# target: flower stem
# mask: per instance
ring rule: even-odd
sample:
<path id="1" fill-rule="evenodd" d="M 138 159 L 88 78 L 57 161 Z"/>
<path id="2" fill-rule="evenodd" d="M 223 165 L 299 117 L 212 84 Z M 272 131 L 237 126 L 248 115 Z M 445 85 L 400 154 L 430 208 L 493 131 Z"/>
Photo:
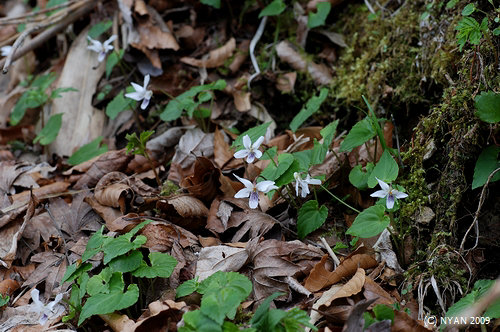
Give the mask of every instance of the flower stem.
<path id="1" fill-rule="evenodd" d="M 353 207 L 348 204 L 342 200 L 332 193 L 325 187 L 322 185 L 320 185 L 322 189 L 323 189 L 335 199 L 341 203 L 354 211 L 358 213 L 360 213 L 362 212 Z"/>

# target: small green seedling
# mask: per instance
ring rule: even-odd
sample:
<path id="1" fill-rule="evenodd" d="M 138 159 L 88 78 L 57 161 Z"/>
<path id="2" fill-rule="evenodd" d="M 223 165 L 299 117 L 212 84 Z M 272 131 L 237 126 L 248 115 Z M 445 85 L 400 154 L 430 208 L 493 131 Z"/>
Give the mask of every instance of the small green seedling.
<path id="1" fill-rule="evenodd" d="M 156 180 L 159 187 L 161 187 L 162 184 L 158 174 L 155 166 L 147 151 L 146 144 L 149 138 L 155 131 L 143 131 L 138 138 L 136 133 L 126 135 L 126 139 L 129 141 L 126 147 L 128 153 L 132 152 L 134 154 L 138 154 L 144 156 L 148 161 L 155 175 Z"/>

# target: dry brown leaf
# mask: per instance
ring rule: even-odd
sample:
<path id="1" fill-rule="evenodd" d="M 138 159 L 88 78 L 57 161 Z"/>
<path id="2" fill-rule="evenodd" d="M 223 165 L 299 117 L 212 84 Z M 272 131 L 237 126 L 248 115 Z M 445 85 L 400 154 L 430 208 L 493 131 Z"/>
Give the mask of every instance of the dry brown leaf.
<path id="1" fill-rule="evenodd" d="M 358 268 L 356 272 L 352 278 L 325 301 L 323 305 L 329 307 L 332 302 L 336 299 L 345 297 L 349 297 L 352 295 L 359 293 L 362 289 L 365 282 L 366 275 L 364 269 Z"/>
<path id="2" fill-rule="evenodd" d="M 250 92 L 233 89 L 232 94 L 234 103 L 237 110 L 241 112 L 245 112 L 250 110 L 251 108 L 251 99 L 250 101 L 251 94 Z"/>
<path id="3" fill-rule="evenodd" d="M 171 300 L 167 300 L 163 301 L 159 300 L 153 302 L 148 305 L 148 309 L 144 312 L 138 320 L 135 326 L 134 332 L 153 332 L 152 327 L 160 327 L 166 331 L 177 331 L 177 325 L 181 320 L 183 315 L 188 309 L 185 302 L 175 302 Z"/>
<path id="4" fill-rule="evenodd" d="M 248 52 L 250 43 L 250 40 L 245 39 L 239 43 L 237 53 L 228 68 L 230 69 L 231 73 L 235 74 L 240 68 L 241 66 L 246 60 L 248 56 Z"/>
<path id="5" fill-rule="evenodd" d="M 216 128 L 214 135 L 214 160 L 217 166 L 223 170 L 226 169 L 231 169 L 241 167 L 243 164 L 243 159 L 235 159 L 233 156 L 234 153 L 226 139 L 226 134 L 222 131 Z"/>
<path id="6" fill-rule="evenodd" d="M 179 195 L 174 197 L 167 199 L 167 202 L 173 206 L 179 215 L 184 218 L 203 217 L 207 217 L 209 209 L 199 200 L 193 197 L 186 195 Z"/>
<path id="7" fill-rule="evenodd" d="M 236 272 L 246 264 L 249 256 L 247 250 L 244 248 L 236 248 L 223 245 L 214 246 L 202 248 L 199 254 L 196 269 L 196 276 L 198 276 L 200 281 L 205 279 L 217 271 L 231 272 L 230 271 Z"/>
<path id="8" fill-rule="evenodd" d="M 107 116 L 102 111 L 97 109 L 92 106 L 92 99 L 102 75 L 105 70 L 105 62 L 98 63 L 96 53 L 87 49 L 88 43 L 87 39 L 88 33 L 88 29 L 84 29 L 72 43 L 64 64 L 64 67 L 58 80 L 56 88 L 64 88 L 71 87 L 76 89 L 77 91 L 63 93 L 60 98 L 52 99 L 51 115 L 60 113 L 64 114 L 62 121 L 62 125 L 55 141 L 48 146 L 51 153 L 55 153 L 61 156 L 70 156 L 81 146 L 92 141 L 102 134 Z"/>
<path id="9" fill-rule="evenodd" d="M 298 52 L 286 41 L 281 41 L 276 47 L 277 53 L 281 60 L 289 64 L 293 68 L 298 71 L 303 72 L 308 72 L 314 80 L 316 84 L 321 85 L 325 85 L 329 84 L 332 79 L 332 77 L 327 67 L 321 64 L 317 64 L 313 62 L 309 61 Z"/>
<path id="10" fill-rule="evenodd" d="M 201 60 L 189 57 L 181 57 L 180 61 L 187 64 L 197 67 L 211 68 L 215 68 L 223 65 L 226 60 L 231 57 L 236 47 L 235 39 L 231 38 L 226 44 L 214 50 L 210 51 L 207 59 L 203 59 Z"/>
<path id="11" fill-rule="evenodd" d="M 233 212 L 230 217 L 228 221 L 227 228 L 242 226 L 239 229 L 232 238 L 230 242 L 239 242 L 248 232 L 248 238 L 253 239 L 264 235 L 271 230 L 274 225 L 278 223 L 278 221 L 270 215 L 263 212 L 248 209 L 248 210 L 241 212 Z M 219 214 L 223 213 L 219 207 Z"/>
<path id="12" fill-rule="evenodd" d="M 12 186 L 18 177 L 27 170 L 23 168 L 24 164 L 18 164 L 14 161 L 2 161 L 0 164 L 0 174 L 2 175 L 0 178 L 0 195 L 5 193 L 10 194 L 14 194 L 15 192 L 11 192 Z"/>
<path id="13" fill-rule="evenodd" d="M 154 221 L 148 224 L 141 230 L 141 234 L 147 237 L 147 242 L 143 245 L 153 251 L 164 252 L 171 250 L 174 243 L 177 242 L 184 248 L 190 247 L 198 244 L 197 237 L 192 233 L 181 227 L 161 221 Z"/>
<path id="14" fill-rule="evenodd" d="M 19 221 L 11 224 L 5 227 L 0 228 L 0 237 L 2 240 L 0 243 L 0 264 L 6 268 L 10 268 L 16 256 L 18 245 L 18 243 L 21 238 L 25 228 L 27 224 L 35 214 L 35 210 L 40 203 L 36 197 L 30 192 L 28 193 L 31 194 L 27 209 L 22 223 Z"/>
<path id="15" fill-rule="evenodd" d="M 190 170 L 196 160 L 197 155 L 209 158 L 213 155 L 214 148 L 213 143 L 213 133 L 208 134 L 203 132 L 200 128 L 194 128 L 186 131 L 179 140 L 174 157 L 172 159 L 171 167 L 168 178 L 170 180 L 179 183 L 185 174 L 191 173 Z"/>
<path id="16" fill-rule="evenodd" d="M 102 177 L 96 185 L 95 190 L 95 197 L 97 201 L 101 204 L 105 206 L 110 206 L 116 208 L 120 208 L 121 213 L 125 213 L 126 205 L 126 200 L 125 196 L 130 193 L 131 190 L 127 182 L 127 176 L 120 172 L 110 172 Z"/>
<path id="17" fill-rule="evenodd" d="M 351 311 L 342 331 L 345 332 L 357 332 L 364 331 L 364 321 L 363 314 L 372 303 L 375 300 L 361 300 L 354 305 Z"/>
<path id="18" fill-rule="evenodd" d="M 369 277 L 367 276 L 365 281 L 363 294 L 366 299 L 374 299 L 377 301 L 374 303 L 379 304 L 392 305 L 395 301 L 383 288 Z"/>
<path id="19" fill-rule="evenodd" d="M 194 166 L 194 170 L 193 174 L 185 178 L 180 182 L 180 186 L 186 189 L 195 197 L 207 203 L 212 202 L 216 195 L 220 194 L 219 187 L 220 186 L 219 179 L 221 173 L 220 169 L 216 168 L 210 160 L 204 157 L 197 157 Z"/>
<path id="20" fill-rule="evenodd" d="M 120 332 L 131 332 L 135 331 L 135 322 L 126 315 L 121 315 L 115 312 L 107 314 L 99 314 L 99 316 L 113 331 Z"/>
<path id="21" fill-rule="evenodd" d="M 372 256 L 365 254 L 356 254 L 347 258 L 333 271 L 326 271 L 325 264 L 328 258 L 328 255 L 324 255 L 321 260 L 313 269 L 305 282 L 305 287 L 312 292 L 315 292 L 323 288 L 336 283 L 344 278 L 348 278 L 356 272 L 358 267 L 360 268 L 367 269 L 377 265 L 377 261 Z"/>
<path id="22" fill-rule="evenodd" d="M 85 187 L 91 188 L 95 186 L 102 177 L 107 174 L 114 171 L 120 171 L 124 169 L 127 165 L 129 161 L 133 158 L 133 154 L 128 154 L 125 149 L 117 150 L 109 151 L 99 157 L 92 165 L 88 170 L 78 181 L 74 186 L 75 189 L 81 189 Z"/>
<path id="23" fill-rule="evenodd" d="M 99 203 L 93 196 L 90 196 L 85 198 L 85 202 L 90 205 L 95 212 L 105 221 L 107 227 L 111 230 L 110 225 L 118 218 L 122 216 L 122 213 L 117 209 L 107 206 L 105 206 Z"/>
<path id="24" fill-rule="evenodd" d="M 67 267 L 67 261 L 65 258 L 64 254 L 53 252 L 43 252 L 35 254 L 31 258 L 31 262 L 35 263 L 39 263 L 35 270 L 23 284 L 22 287 L 33 287 L 45 280 L 45 293 L 50 295 L 57 295 L 60 291 L 64 292 L 67 289 L 61 290 L 62 285 L 60 283 Z"/>
<path id="25" fill-rule="evenodd" d="M 432 331 L 422 326 L 423 322 L 417 321 L 410 317 L 407 313 L 399 311 L 395 311 L 394 323 L 392 327 L 391 331 L 396 332 L 404 332 L 408 331 L 417 332 L 427 332 Z"/>
<path id="26" fill-rule="evenodd" d="M 11 279 L 7 279 L 0 281 L 0 293 L 3 297 L 7 296 L 11 296 L 20 286 L 19 282 L 15 280 Z"/>
<path id="27" fill-rule="evenodd" d="M 309 261 L 320 258 L 323 253 L 318 248 L 305 244 L 298 240 L 289 242 L 285 242 L 276 240 L 266 240 L 261 242 L 256 238 L 249 242 L 246 249 L 249 255 L 249 258 L 253 265 L 252 281 L 254 286 L 254 296 L 256 300 L 261 300 L 277 291 L 285 292 L 285 296 L 281 297 L 283 300 L 290 292 L 289 284 L 285 281 L 285 277 L 294 276 L 299 272 L 304 272 L 306 268 L 300 263 L 305 260 Z"/>
<path id="28" fill-rule="evenodd" d="M 287 73 L 281 74 L 277 77 L 276 82 L 276 88 L 280 91 L 284 93 L 289 93 L 294 91 L 294 87 L 296 80 L 297 76 L 297 72 L 289 72 Z"/>

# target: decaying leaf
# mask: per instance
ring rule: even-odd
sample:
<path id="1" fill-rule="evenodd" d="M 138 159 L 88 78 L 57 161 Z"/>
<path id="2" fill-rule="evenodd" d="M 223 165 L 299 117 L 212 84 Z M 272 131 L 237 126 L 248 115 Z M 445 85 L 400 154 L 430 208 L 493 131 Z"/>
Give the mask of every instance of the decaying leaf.
<path id="1" fill-rule="evenodd" d="M 207 59 L 203 59 L 201 60 L 193 58 L 187 57 L 183 57 L 179 60 L 182 62 L 196 67 L 215 68 L 223 65 L 226 60 L 231 57 L 236 47 L 235 39 L 231 38 L 226 44 L 216 49 L 209 52 Z"/>
<path id="2" fill-rule="evenodd" d="M 313 292 L 317 291 L 323 288 L 336 283 L 342 279 L 350 277 L 357 271 L 358 267 L 366 269 L 376 266 L 377 262 L 373 257 L 367 254 L 356 254 L 347 258 L 332 272 L 326 270 L 325 265 L 329 255 L 324 255 L 319 263 L 313 269 L 305 282 L 305 287 L 309 290 Z"/>
<path id="3" fill-rule="evenodd" d="M 348 282 L 343 285 L 340 289 L 335 289 L 335 293 L 332 294 L 327 291 L 323 295 L 327 294 L 328 298 L 323 305 L 327 307 L 336 299 L 344 297 L 348 297 L 361 291 L 365 282 L 365 276 L 366 278 L 365 270 L 359 267 L 356 272 Z"/>
<path id="4" fill-rule="evenodd" d="M 87 42 L 88 28 L 79 34 L 77 38 L 72 44 L 65 61 L 63 70 L 60 77 L 57 82 L 57 88 L 73 87 L 76 91 L 63 93 L 60 98 L 53 99 L 52 104 L 52 115 L 60 113 L 64 114 L 62 121 L 62 125 L 56 140 L 50 146 L 50 151 L 62 156 L 70 156 L 81 146 L 92 141 L 102 134 L 106 118 L 105 113 L 92 107 L 92 99 L 105 68 L 104 62 L 95 67 L 98 63 L 95 54 L 87 49 L 88 41 Z"/>
<path id="5" fill-rule="evenodd" d="M 366 277 L 365 281 L 364 286 L 363 294 L 365 298 L 370 299 L 374 299 L 377 301 L 374 303 L 379 304 L 392 305 L 395 301 L 383 288 L 369 277 Z"/>
<path id="6" fill-rule="evenodd" d="M 198 244 L 197 238 L 194 234 L 181 227 L 168 223 L 160 221 L 154 221 L 147 225 L 141 230 L 141 234 L 147 237 L 147 241 L 144 246 L 155 252 L 165 252 L 172 249 L 174 242 L 178 242 L 184 248 L 193 246 Z"/>
<path id="7" fill-rule="evenodd" d="M 15 192 L 11 192 L 12 185 L 20 175 L 26 171 L 22 166 L 24 164 L 16 164 L 15 161 L 2 161 L 0 164 L 0 174 L 2 175 L 0 178 L 0 194 L 7 193 L 13 194 Z"/>
<path id="8" fill-rule="evenodd" d="M 101 204 L 105 206 L 110 206 L 116 208 L 120 208 L 121 213 L 124 213 L 126 208 L 126 195 L 131 191 L 129 186 L 126 182 L 127 177 L 125 174 L 118 172 L 110 172 L 102 177 L 97 184 L 95 188 L 95 197 L 97 201 Z"/>
<path id="9" fill-rule="evenodd" d="M 202 201 L 194 197 L 187 195 L 179 195 L 164 199 L 160 199 L 155 206 L 164 214 L 167 219 L 175 224 L 190 230 L 200 229 L 206 225 L 206 221 L 209 211 Z"/>
<path id="10" fill-rule="evenodd" d="M 249 255 L 245 248 L 237 248 L 224 245 L 217 246 L 213 246 L 204 248 L 200 251 L 197 263 L 196 272 L 196 276 L 198 276 L 200 281 L 205 279 L 209 276 L 218 271 L 224 271 L 228 272 L 232 271 L 236 272 L 245 265 L 248 259 Z"/>
<path id="11" fill-rule="evenodd" d="M 134 332 L 151 332 L 151 326 L 160 326 L 168 331 L 173 331 L 177 330 L 177 323 L 181 320 L 182 316 L 188 309 L 188 308 L 185 302 L 175 302 L 171 300 L 167 300 L 163 301 L 159 300 L 153 302 L 148 305 L 148 309 L 143 313 L 136 323 Z"/>
<path id="12" fill-rule="evenodd" d="M 286 41 L 281 41 L 276 47 L 277 53 L 281 60 L 287 63 L 294 69 L 301 72 L 305 72 L 309 73 L 315 82 L 319 85 L 325 85 L 329 84 L 332 79 L 332 77 L 327 67 L 321 64 L 317 64 L 311 61 L 309 61 L 298 52 Z"/>
<path id="13" fill-rule="evenodd" d="M 107 152 L 100 156 L 92 165 L 88 170 L 78 181 L 74 186 L 75 189 L 81 189 L 85 187 L 91 188 L 95 186 L 102 177 L 107 174 L 114 171 L 120 171 L 124 169 L 127 165 L 129 161 L 133 158 L 133 154 L 128 154 L 125 149 L 120 150 L 115 150 Z"/>
<path id="14" fill-rule="evenodd" d="M 307 265 L 301 264 L 305 261 L 310 261 L 319 258 L 322 254 L 321 250 L 315 247 L 305 244 L 298 240 L 294 241 L 286 242 L 275 240 L 266 240 L 261 242 L 256 238 L 249 242 L 246 249 L 253 266 L 252 283 L 253 281 L 255 299 L 261 300 L 277 291 L 283 292 L 287 295 L 280 297 L 282 299 L 286 298 L 290 293 L 289 285 L 284 278 L 290 276 L 294 276 L 299 272 L 305 273 L 307 269 Z"/>
<path id="15" fill-rule="evenodd" d="M 342 331 L 345 332 L 358 332 L 364 330 L 364 321 L 363 314 L 367 309 L 375 300 L 361 300 L 353 306 L 352 311 L 351 311 Z"/>
<path id="16" fill-rule="evenodd" d="M 197 157 L 194 166 L 194 170 L 193 174 L 183 179 L 180 183 L 181 187 L 185 188 L 195 197 L 205 202 L 210 203 L 215 197 L 217 195 L 221 193 L 219 189 L 220 185 L 219 178 L 221 175 L 220 169 L 216 168 L 210 160 L 204 157 Z"/>
<path id="17" fill-rule="evenodd" d="M 288 93 L 293 92 L 295 83 L 296 82 L 297 74 L 296 72 L 288 72 L 290 73 L 285 73 L 278 76 L 276 82 L 276 88 L 280 91 L 284 93 Z"/>
<path id="18" fill-rule="evenodd" d="M 214 160 L 216 165 L 223 170 L 226 169 L 230 169 L 239 167 L 243 165 L 243 159 L 238 159 L 234 158 L 234 152 L 231 148 L 224 132 L 216 128 L 214 135 Z"/>

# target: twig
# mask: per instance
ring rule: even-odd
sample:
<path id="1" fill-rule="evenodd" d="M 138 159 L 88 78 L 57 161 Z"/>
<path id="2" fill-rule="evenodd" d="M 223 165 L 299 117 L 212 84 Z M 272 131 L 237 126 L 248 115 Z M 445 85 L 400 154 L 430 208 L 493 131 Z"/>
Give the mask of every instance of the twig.
<path id="1" fill-rule="evenodd" d="M 329 254 L 333 260 L 335 264 L 335 266 L 339 266 L 340 265 L 340 261 L 337 257 L 336 255 L 326 241 L 324 237 L 320 237 L 320 239 L 322 243 L 326 250 Z"/>
<path id="2" fill-rule="evenodd" d="M 372 14 L 376 14 L 376 13 L 372 6 L 371 5 L 368 0 L 364 0 L 364 2 L 368 9 Z"/>
<path id="3" fill-rule="evenodd" d="M 479 234 L 478 220 L 480 211 L 484 202 L 485 198 L 486 189 L 489 183 L 495 174 L 500 171 L 500 168 L 497 168 L 490 174 L 486 182 L 483 186 L 478 205 L 473 221 L 466 232 L 462 240 L 460 247 L 460 252 L 463 252 L 466 239 L 469 233 L 474 226 L 476 233 L 476 238 L 474 246 L 467 250 L 472 250 L 477 247 L 478 242 Z"/>
<path id="4" fill-rule="evenodd" d="M 61 8 L 68 7 L 74 3 L 75 3 L 82 0 L 70 0 L 68 2 L 51 7 L 47 8 L 34 12 L 13 17 L 8 17 L 0 18 L 0 25 L 6 25 L 15 24 L 26 23 L 29 17 L 37 16 L 51 11 L 57 10 Z M 29 21 L 31 22 L 36 21 L 41 21 L 46 19 L 48 17 L 44 16 L 42 18 L 34 20 Z"/>
<path id="5" fill-rule="evenodd" d="M 6 59 L 0 60 L 0 67 L 3 67 L 3 73 L 6 74 L 12 61 L 14 61 L 20 58 L 29 52 L 44 44 L 46 41 L 54 36 L 68 25 L 87 13 L 95 6 L 96 0 L 90 0 L 90 1 L 74 4 L 81 7 L 70 14 L 61 17 L 61 19 L 57 23 L 53 22 L 56 25 L 44 31 L 37 36 L 27 45 L 21 48 L 16 52 L 14 48 Z M 39 28 L 30 32 L 40 30 L 40 26 Z M 19 48 L 20 41 L 18 45 Z"/>
<path id="6" fill-rule="evenodd" d="M 268 16 L 264 16 L 262 19 L 256 32 L 250 43 L 249 50 L 251 61 L 254 68 L 256 72 L 249 77 L 247 84 L 247 85 L 250 90 L 250 84 L 252 80 L 260 74 L 260 69 L 257 61 L 254 54 L 255 48 L 262 35 L 266 25 L 267 20 Z"/>

